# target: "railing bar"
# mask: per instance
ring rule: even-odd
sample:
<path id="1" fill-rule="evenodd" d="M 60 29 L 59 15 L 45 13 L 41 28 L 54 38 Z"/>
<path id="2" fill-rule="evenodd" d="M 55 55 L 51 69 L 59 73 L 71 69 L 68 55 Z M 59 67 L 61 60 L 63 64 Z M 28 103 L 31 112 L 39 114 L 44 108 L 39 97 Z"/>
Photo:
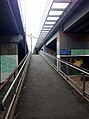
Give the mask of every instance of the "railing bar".
<path id="1" fill-rule="evenodd" d="M 86 97 L 89 96 L 89 94 L 86 90 L 86 87 L 85 82 L 86 84 L 85 76 L 89 76 L 89 73 L 85 71 L 86 69 L 82 70 L 84 69 L 80 67 L 81 68 L 77 68 L 77 67 L 72 65 L 72 64 L 66 62 L 68 61 L 62 61 L 62 59 L 57 58 L 45 52 L 41 51 L 41 56 L 48 61 L 49 64 L 54 68 L 55 65 L 52 63 L 51 58 L 56 59 L 57 62 L 58 60 L 58 63 L 61 62 L 64 64 L 65 64 L 65 66 L 68 66 L 73 68 L 81 72 L 81 74 L 83 77 L 83 87 L 81 88 L 77 85 L 76 84 L 74 81 L 70 80 L 70 78 L 68 76 L 68 70 L 67 72 L 67 76 L 66 73 L 61 70 L 60 68 L 56 67 L 55 66 L 56 70 L 57 71 L 59 72 L 57 73 L 61 73 L 59 74 L 65 78 L 65 79 L 69 79 L 69 81 L 67 80 L 71 85 L 71 81 L 73 84 L 72 86 L 76 89 L 77 86 L 78 91 L 84 96 Z M 67 67 L 67 68 L 68 68 L 69 67 Z M 59 69 L 57 69 L 57 68 L 58 68 Z M 89 70 L 87 70 L 87 71 L 88 71 Z"/>
<path id="2" fill-rule="evenodd" d="M 89 93 L 86 91 L 84 91 L 86 96 L 87 94 L 89 97 Z"/>
<path id="3" fill-rule="evenodd" d="M 8 119 L 8 117 L 10 113 L 13 103 L 16 97 L 16 95 L 15 93 L 11 102 L 8 110 L 5 116 L 5 119 Z"/>
<path id="4" fill-rule="evenodd" d="M 24 61 L 26 58 L 28 54 L 24 57 L 24 58 L 20 63 L 16 69 L 14 69 L 14 71 L 7 77 L 2 85 L 1 84 L 0 90 L 0 92 L 10 79 L 20 66 Z"/>
<path id="5" fill-rule="evenodd" d="M 28 56 L 24 62 L 24 63 L 18 73 L 16 77 L 12 83 L 6 94 L 3 99 L 1 103 L 3 109 L 4 106 L 4 103 L 9 94 L 15 83 L 17 79 L 23 68 L 26 63 L 27 60 L 29 56 Z"/>
<path id="6" fill-rule="evenodd" d="M 45 54 L 49 56 L 50 56 L 57 60 L 58 59 L 61 62 L 75 69 L 76 69 L 86 74 L 89 75 L 89 73 L 81 69 L 76 67 L 76 66 L 74 66 L 66 62 L 65 62 L 58 58 L 56 58 L 53 56 L 52 55 L 49 55 L 48 54 L 43 52 Z M 42 51 L 41 51 L 42 52 Z"/>

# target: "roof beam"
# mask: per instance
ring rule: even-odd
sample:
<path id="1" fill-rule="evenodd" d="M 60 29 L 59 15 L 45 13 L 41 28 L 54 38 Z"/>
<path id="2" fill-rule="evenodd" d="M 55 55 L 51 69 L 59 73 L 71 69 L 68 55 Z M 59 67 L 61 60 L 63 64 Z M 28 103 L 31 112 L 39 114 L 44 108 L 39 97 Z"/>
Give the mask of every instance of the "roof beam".
<path id="1" fill-rule="evenodd" d="M 51 11 L 64 11 L 66 9 L 64 8 L 51 8 L 50 12 Z"/>
<path id="2" fill-rule="evenodd" d="M 60 17 L 60 15 L 48 15 L 48 17 Z"/>
<path id="3" fill-rule="evenodd" d="M 45 26 L 51 26 L 55 24 L 53 24 L 45 24 Z"/>
<path id="4" fill-rule="evenodd" d="M 47 27 L 43 27 L 42 31 L 43 30 L 45 29 L 49 30 L 52 28 Z"/>
<path id="5" fill-rule="evenodd" d="M 58 20 L 46 20 L 46 22 L 56 22 Z"/>
<path id="6" fill-rule="evenodd" d="M 53 0 L 54 3 L 70 3 L 72 1 L 70 0 Z"/>
<path id="7" fill-rule="evenodd" d="M 53 27 L 42 27 L 45 29 L 51 29 Z"/>

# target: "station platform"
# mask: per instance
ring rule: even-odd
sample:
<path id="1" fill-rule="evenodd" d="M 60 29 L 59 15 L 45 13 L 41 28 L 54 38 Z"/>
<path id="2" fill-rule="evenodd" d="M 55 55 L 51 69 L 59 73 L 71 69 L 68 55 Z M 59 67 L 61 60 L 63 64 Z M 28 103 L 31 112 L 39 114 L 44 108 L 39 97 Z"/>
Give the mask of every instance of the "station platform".
<path id="1" fill-rule="evenodd" d="M 38 55 L 33 55 L 32 58 L 30 66 L 29 65 L 25 81 L 20 95 L 16 109 L 14 116 L 14 119 L 89 119 L 89 102 L 88 102 L 78 93 L 57 73 L 43 58 Z"/>

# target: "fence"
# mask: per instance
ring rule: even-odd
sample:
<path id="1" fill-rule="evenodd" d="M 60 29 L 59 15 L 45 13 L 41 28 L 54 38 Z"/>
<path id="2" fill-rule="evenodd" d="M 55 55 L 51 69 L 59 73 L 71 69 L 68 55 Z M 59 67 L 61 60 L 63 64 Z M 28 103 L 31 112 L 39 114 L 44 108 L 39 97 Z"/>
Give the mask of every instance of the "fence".
<path id="1" fill-rule="evenodd" d="M 32 56 L 28 53 L 25 57 L 21 62 L 19 65 L 9 76 L 1 86 L 0 89 L 0 94 L 1 106 L 1 110 L 2 110 L 0 114 L 0 118 L 1 117 L 5 119 L 8 119 L 9 116 L 15 100 L 16 100 L 17 96 L 22 85 L 24 80 L 25 76 L 29 63 L 31 57 Z"/>
<path id="2" fill-rule="evenodd" d="M 42 51 L 41 50 L 40 54 L 49 64 L 50 62 L 50 65 L 54 67 L 57 71 L 58 72 L 73 86 L 75 88 L 86 98 L 89 99 L 89 72 L 86 70 L 80 67 L 75 66 L 66 61 L 63 60 L 55 57 L 49 54 Z"/>

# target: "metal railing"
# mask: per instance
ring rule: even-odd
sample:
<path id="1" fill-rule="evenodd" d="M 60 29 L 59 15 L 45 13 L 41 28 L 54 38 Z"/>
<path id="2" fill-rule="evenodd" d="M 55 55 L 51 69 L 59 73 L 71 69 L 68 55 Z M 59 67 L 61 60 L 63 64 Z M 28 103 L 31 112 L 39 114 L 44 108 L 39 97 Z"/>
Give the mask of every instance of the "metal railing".
<path id="1" fill-rule="evenodd" d="M 0 91 L 0 95 L 2 96 L 1 101 L 1 109 L 4 113 L 3 114 L 5 119 L 7 119 L 7 117 L 8 117 L 13 106 L 15 100 L 20 88 L 21 88 L 22 83 L 23 85 L 24 78 L 27 70 L 27 66 L 28 67 L 31 56 L 30 53 L 28 53 L 18 66 L 9 76 L 1 86 Z"/>
<path id="2" fill-rule="evenodd" d="M 75 66 L 70 63 L 66 61 L 55 57 L 49 54 L 42 51 L 41 50 L 40 54 L 49 64 L 50 62 L 50 66 L 51 64 L 57 71 L 58 72 L 71 84 L 74 88 L 76 88 L 79 93 L 81 93 L 86 99 L 86 97 L 89 98 L 89 72 L 87 70 L 80 67 Z"/>

